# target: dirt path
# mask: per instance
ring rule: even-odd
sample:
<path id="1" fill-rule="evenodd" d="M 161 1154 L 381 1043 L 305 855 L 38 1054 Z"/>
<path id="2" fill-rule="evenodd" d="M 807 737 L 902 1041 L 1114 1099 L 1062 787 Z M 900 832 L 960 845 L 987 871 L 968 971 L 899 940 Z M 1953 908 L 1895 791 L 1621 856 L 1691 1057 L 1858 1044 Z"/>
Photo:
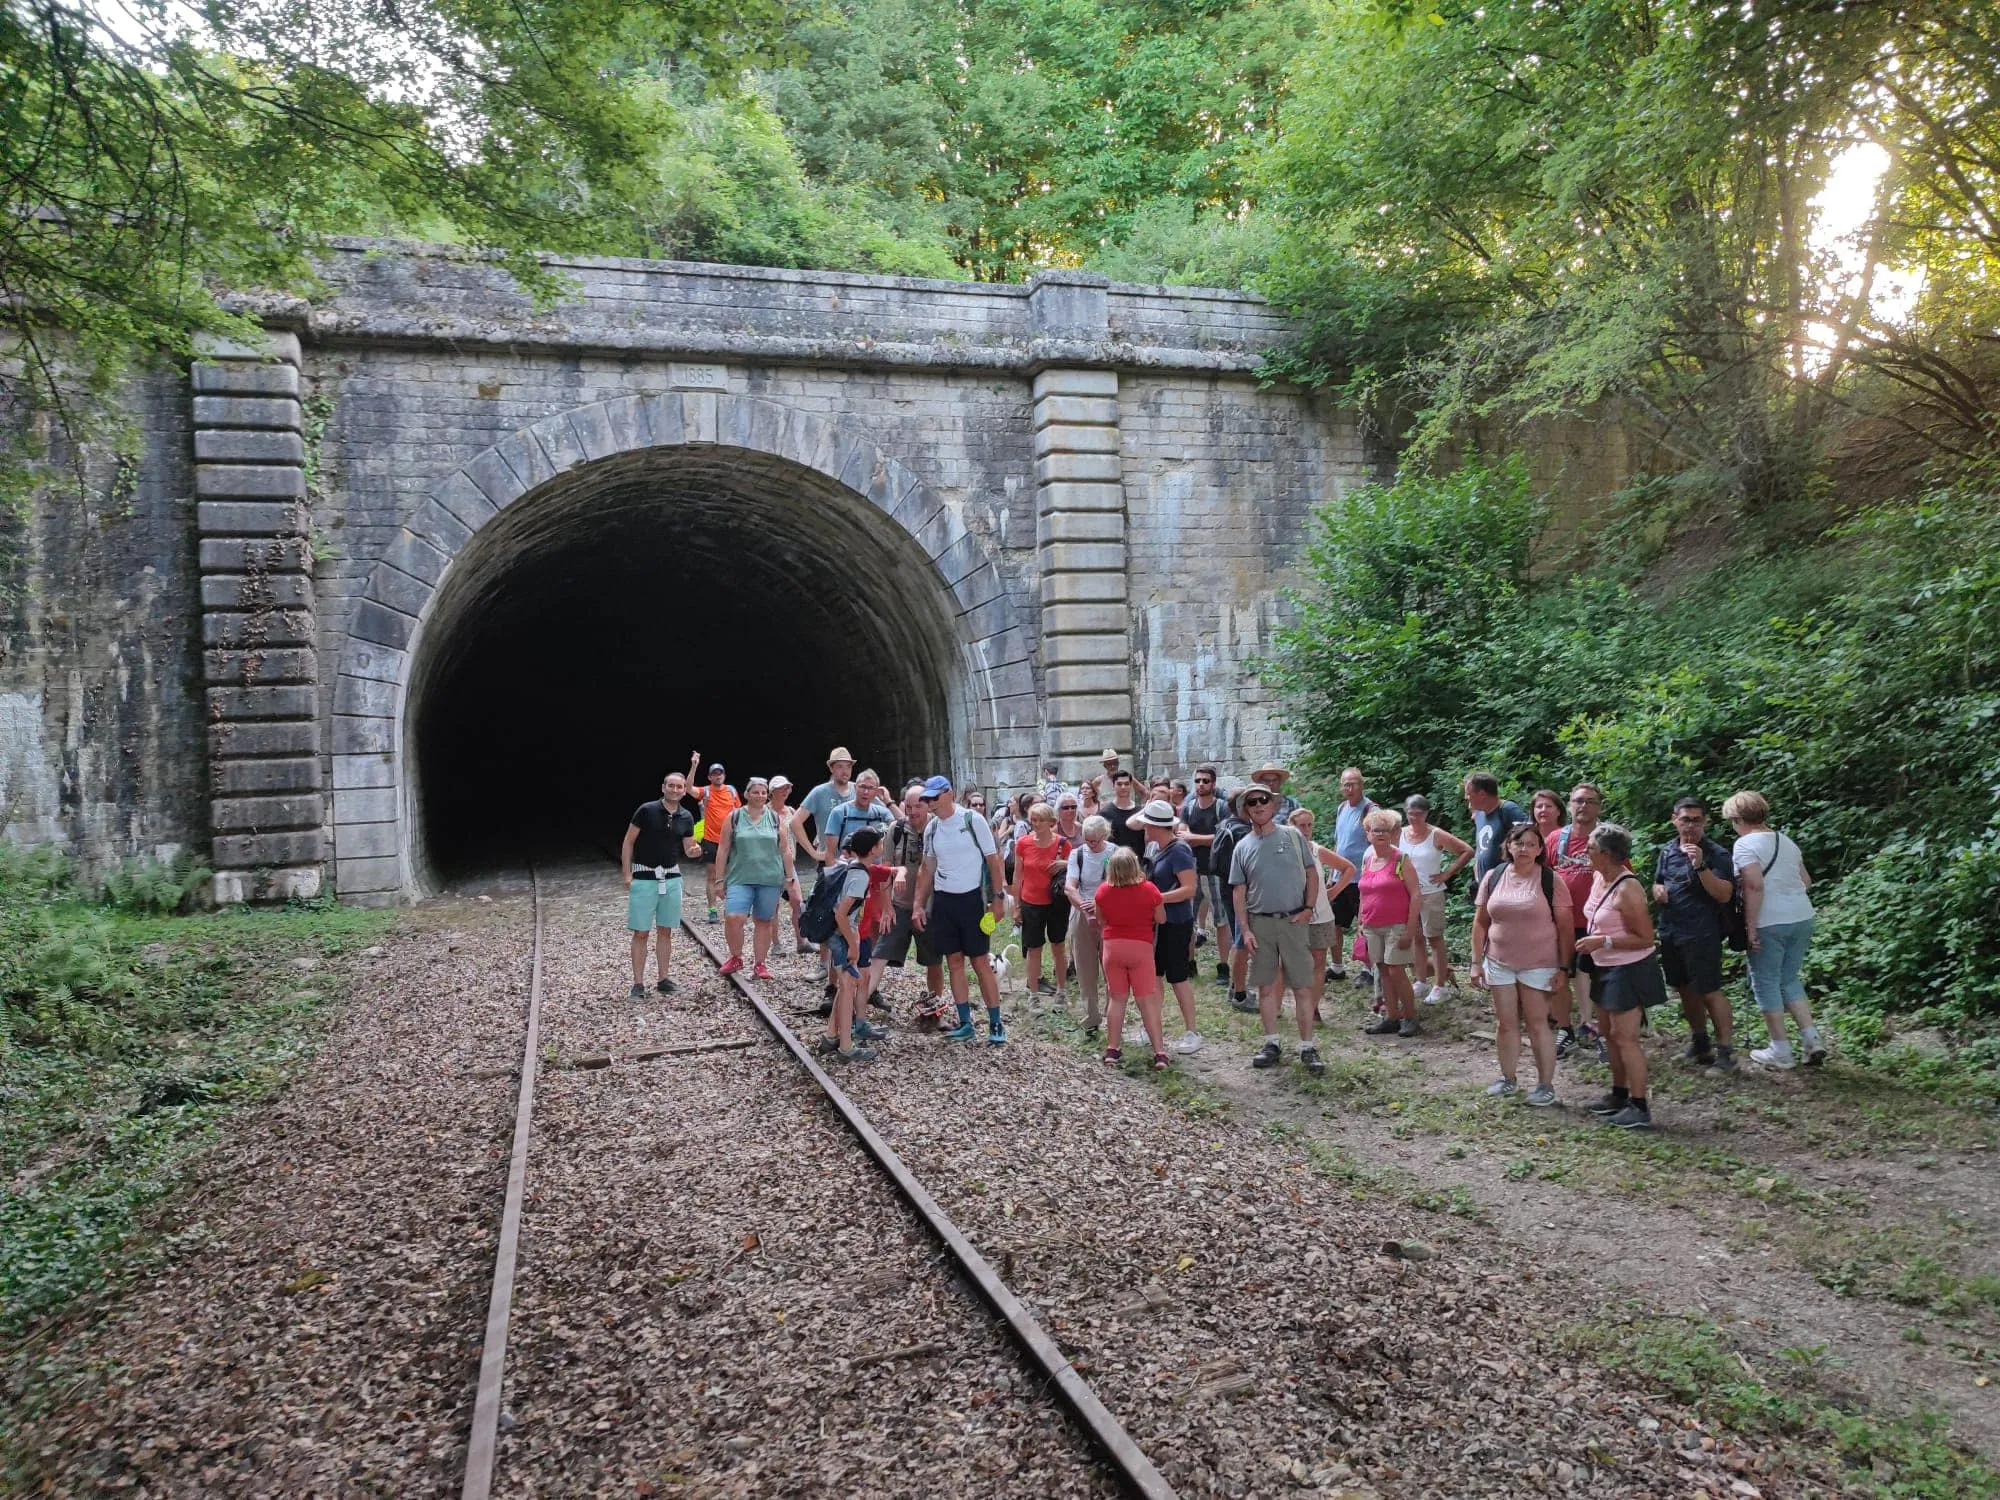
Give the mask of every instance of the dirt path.
<path id="1" fill-rule="evenodd" d="M 1809 1377 L 1829 1392 L 1857 1393 L 1891 1411 L 1940 1408 L 1962 1442 L 2000 1457 L 2000 1296 L 1987 1278 L 2000 1266 L 2000 1185 L 1994 1169 L 1995 1124 L 1840 1066 L 1782 1074 L 1745 1064 L 1733 1078 L 1675 1061 L 1680 1038 L 1651 1039 L 1656 1135 L 1639 1139 L 1598 1127 L 1580 1108 L 1609 1082 L 1603 1068 L 1579 1058 L 1558 1066 L 1562 1107 L 1542 1112 L 1482 1096 L 1498 1073 L 1483 997 L 1425 1011 L 1425 1036 L 1411 1040 L 1362 1038 L 1363 996 L 1331 992 L 1319 1041 L 1330 1071 L 1316 1084 L 1289 1061 L 1295 1032 L 1286 1016 L 1288 1066 L 1276 1077 L 1246 1067 L 1262 1028 L 1223 1005 L 1217 986 L 1203 986 L 1203 1026 L 1215 1043 L 1185 1063 L 1245 1120 L 1326 1141 L 1389 1191 L 1470 1207 L 1530 1256 L 1582 1317 L 1600 1302 L 1606 1281 L 1661 1311 L 1694 1313 L 1725 1326 L 1755 1368 Z M 1845 1282 L 1858 1295 L 1840 1295 L 1826 1281 Z"/>

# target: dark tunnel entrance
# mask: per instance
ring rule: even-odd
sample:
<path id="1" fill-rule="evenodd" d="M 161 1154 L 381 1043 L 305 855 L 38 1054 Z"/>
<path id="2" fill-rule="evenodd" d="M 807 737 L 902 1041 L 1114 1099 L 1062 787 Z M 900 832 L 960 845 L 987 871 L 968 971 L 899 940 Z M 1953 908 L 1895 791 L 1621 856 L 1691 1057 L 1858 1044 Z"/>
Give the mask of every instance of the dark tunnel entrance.
<path id="1" fill-rule="evenodd" d="M 415 875 L 427 887 L 479 868 L 616 850 L 630 812 L 695 751 L 725 764 L 732 784 L 784 772 L 804 791 L 823 777 L 827 749 L 845 744 L 887 781 L 949 767 L 963 706 L 950 596 L 916 541 L 867 501 L 826 476 L 761 453 L 709 447 L 644 450 L 578 469 L 528 495 L 488 522 L 460 553 L 422 629 L 406 713 Z"/>

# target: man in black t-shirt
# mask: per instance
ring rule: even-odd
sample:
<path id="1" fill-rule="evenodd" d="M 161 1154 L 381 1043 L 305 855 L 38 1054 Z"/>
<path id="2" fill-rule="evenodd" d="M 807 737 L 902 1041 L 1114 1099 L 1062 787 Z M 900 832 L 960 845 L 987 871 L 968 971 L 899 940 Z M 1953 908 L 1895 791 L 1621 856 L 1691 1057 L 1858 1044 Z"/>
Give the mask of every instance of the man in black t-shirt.
<path id="1" fill-rule="evenodd" d="M 1228 900 L 1223 888 L 1225 880 L 1212 872 L 1211 847 L 1226 810 L 1217 790 L 1218 772 L 1214 764 L 1199 765 L 1194 774 L 1194 791 L 1180 806 L 1180 817 L 1184 828 L 1183 839 L 1194 850 L 1200 905 L 1204 907 L 1215 934 L 1218 979 L 1228 978 L 1226 929 Z"/>
<path id="2" fill-rule="evenodd" d="M 681 859 L 699 861 L 703 850 L 693 836 L 695 816 L 686 799 L 688 782 L 676 771 L 663 779 L 661 799 L 643 804 L 632 815 L 622 847 L 621 862 L 628 893 L 628 928 L 631 934 L 632 1000 L 644 1000 L 648 933 L 657 933 L 658 992 L 671 995 L 678 987 L 668 978 L 673 932 L 680 925 L 682 901 Z"/>
<path id="3" fill-rule="evenodd" d="M 1722 969 L 1726 919 L 1735 896 L 1734 869 L 1731 853 L 1707 835 L 1705 805 L 1696 797 L 1682 797 L 1673 808 L 1675 841 L 1658 849 L 1652 895 L 1658 910 L 1655 921 L 1661 961 L 1668 982 L 1679 992 L 1691 1035 L 1682 1058 L 1723 1072 L 1734 1071 L 1733 1018 L 1728 998 L 1723 992 Z M 1709 1023 L 1715 1027 L 1715 1046 L 1710 1046 Z"/>

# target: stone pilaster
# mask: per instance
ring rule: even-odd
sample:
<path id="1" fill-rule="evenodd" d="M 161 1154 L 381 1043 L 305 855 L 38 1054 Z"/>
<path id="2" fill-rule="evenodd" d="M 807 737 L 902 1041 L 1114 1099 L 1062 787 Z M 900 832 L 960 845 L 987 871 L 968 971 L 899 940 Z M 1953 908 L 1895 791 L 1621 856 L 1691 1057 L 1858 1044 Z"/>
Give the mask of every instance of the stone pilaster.
<path id="1" fill-rule="evenodd" d="M 1058 759 L 1066 778 L 1093 774 L 1106 747 L 1128 756 L 1132 748 L 1131 658 L 1127 590 L 1124 489 L 1122 484 L 1116 371 L 1056 368 L 1042 371 L 1034 380 L 1038 568 L 1045 691 L 1046 752 Z"/>
<path id="2" fill-rule="evenodd" d="M 293 334 L 270 334 L 252 345 L 212 338 L 199 340 L 191 372 L 211 800 L 212 854 L 216 899 L 226 903 L 314 896 L 324 883 L 325 849 L 315 612 L 299 394 L 300 344 Z"/>

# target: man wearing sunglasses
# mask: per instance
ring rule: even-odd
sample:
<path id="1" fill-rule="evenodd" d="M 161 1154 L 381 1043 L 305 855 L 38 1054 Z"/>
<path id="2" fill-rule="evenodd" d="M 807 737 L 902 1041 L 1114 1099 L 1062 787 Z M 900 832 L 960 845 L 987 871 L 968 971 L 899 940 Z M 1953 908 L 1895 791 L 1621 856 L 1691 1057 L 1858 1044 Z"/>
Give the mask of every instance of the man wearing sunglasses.
<path id="1" fill-rule="evenodd" d="M 1181 804 L 1180 815 L 1185 831 L 1182 837 L 1195 853 L 1197 882 L 1203 904 L 1214 932 L 1217 957 L 1216 974 L 1218 979 L 1227 980 L 1229 972 L 1227 957 L 1229 946 L 1225 939 L 1227 912 L 1223 878 L 1212 870 L 1211 853 L 1223 810 L 1223 802 L 1217 794 L 1217 767 L 1205 764 L 1195 770 L 1193 793 Z"/>
<path id="2" fill-rule="evenodd" d="M 1315 1077 L 1325 1071 L 1313 1042 L 1313 969 L 1308 927 L 1321 884 L 1310 842 L 1296 828 L 1276 820 L 1277 797 L 1268 787 L 1256 783 L 1241 793 L 1240 804 L 1252 827 L 1236 841 L 1230 875 L 1245 946 L 1251 957 L 1250 983 L 1257 989 L 1265 1043 L 1251 1063 L 1257 1069 L 1269 1069 L 1280 1063 L 1279 1009 L 1284 988 L 1291 988 L 1300 1042 L 1299 1060 Z"/>
<path id="3" fill-rule="evenodd" d="M 701 860 L 706 869 L 707 921 L 712 924 L 719 921 L 718 904 L 719 889 L 716 874 L 719 832 L 733 811 L 743 805 L 736 789 L 727 783 L 725 767 L 719 762 L 709 765 L 706 788 L 699 795 L 703 831 L 701 841 Z M 688 779 L 691 785 L 695 783 L 700 765 L 700 756 L 697 750 L 691 757 Z"/>

